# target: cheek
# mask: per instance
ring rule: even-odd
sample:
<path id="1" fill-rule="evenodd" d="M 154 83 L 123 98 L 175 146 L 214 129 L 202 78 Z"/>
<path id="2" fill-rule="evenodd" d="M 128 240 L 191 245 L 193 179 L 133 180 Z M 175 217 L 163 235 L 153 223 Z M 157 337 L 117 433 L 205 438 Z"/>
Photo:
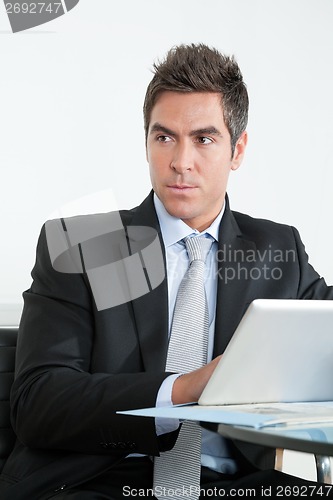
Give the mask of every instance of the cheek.
<path id="1" fill-rule="evenodd" d="M 146 158 L 149 164 L 151 163 L 152 159 L 152 153 L 151 148 L 147 146 L 146 149 Z"/>
<path id="2" fill-rule="evenodd" d="M 168 167 L 168 158 L 166 153 L 164 152 L 158 151 L 154 151 L 154 149 L 147 151 L 147 157 L 151 173 L 154 173 L 155 176 L 162 175 L 164 171 L 165 172 L 167 171 Z"/>
<path id="3" fill-rule="evenodd" d="M 148 148 L 147 149 L 147 159 L 151 167 L 151 168 L 155 168 L 159 163 L 159 157 L 158 153 L 154 148 L 150 147 Z"/>
<path id="4" fill-rule="evenodd" d="M 151 161 L 149 163 L 149 168 L 150 178 L 153 184 L 157 176 L 156 170 L 153 165 Z"/>
<path id="5" fill-rule="evenodd" d="M 206 173 L 206 181 L 210 188 L 212 192 L 218 193 L 225 190 L 228 180 L 230 171 L 230 167 L 222 166 L 219 164 L 214 167 L 210 168 L 208 166 Z"/>
<path id="6" fill-rule="evenodd" d="M 152 184 L 153 184 L 155 188 L 157 183 L 158 184 L 163 178 L 165 176 L 163 167 L 159 161 L 158 162 L 158 158 L 153 157 L 155 156 L 150 155 L 149 160 L 149 167 L 150 177 Z"/>

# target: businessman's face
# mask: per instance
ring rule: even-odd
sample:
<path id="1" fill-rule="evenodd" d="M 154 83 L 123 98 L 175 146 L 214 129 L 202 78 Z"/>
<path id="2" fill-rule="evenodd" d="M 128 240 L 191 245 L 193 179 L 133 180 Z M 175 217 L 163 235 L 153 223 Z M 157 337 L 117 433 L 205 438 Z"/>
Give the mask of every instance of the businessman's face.
<path id="1" fill-rule="evenodd" d="M 171 215 L 181 219 L 191 227 L 201 231 L 207 228 L 219 213 L 223 205 L 229 173 L 240 166 L 248 139 L 245 131 L 239 139 L 232 156 L 230 135 L 224 121 L 220 98 L 218 93 L 185 93 L 165 91 L 161 94 L 152 110 L 147 139 L 147 157 L 153 189 Z"/>

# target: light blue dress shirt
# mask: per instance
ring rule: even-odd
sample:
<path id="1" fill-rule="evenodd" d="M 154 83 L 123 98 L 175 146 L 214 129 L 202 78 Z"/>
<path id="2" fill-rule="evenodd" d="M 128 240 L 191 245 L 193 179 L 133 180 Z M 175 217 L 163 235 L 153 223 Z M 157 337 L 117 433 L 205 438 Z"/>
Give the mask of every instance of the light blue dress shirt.
<path id="1" fill-rule="evenodd" d="M 161 230 L 163 241 L 165 246 L 168 284 L 169 314 L 169 336 L 171 331 L 172 318 L 179 285 L 189 266 L 189 261 L 185 245 L 181 240 L 190 235 L 203 235 L 214 240 L 206 260 L 205 288 L 207 297 L 209 316 L 209 332 L 207 362 L 211 361 L 213 353 L 217 288 L 217 264 L 216 253 L 218 249 L 218 241 L 219 227 L 224 211 L 224 206 L 219 214 L 210 227 L 201 233 L 191 228 L 181 220 L 169 214 L 155 193 L 154 203 Z M 237 471 L 236 462 L 230 458 L 225 439 L 216 433 L 203 429 L 202 442 L 202 465 L 218 471 L 231 474 Z M 171 375 L 162 383 L 157 397 L 156 406 L 168 406 L 172 405 L 171 397 L 172 387 L 175 380 L 179 375 Z M 168 419 L 156 419 L 156 430 L 159 435 L 176 429 L 179 425 L 179 421 Z"/>

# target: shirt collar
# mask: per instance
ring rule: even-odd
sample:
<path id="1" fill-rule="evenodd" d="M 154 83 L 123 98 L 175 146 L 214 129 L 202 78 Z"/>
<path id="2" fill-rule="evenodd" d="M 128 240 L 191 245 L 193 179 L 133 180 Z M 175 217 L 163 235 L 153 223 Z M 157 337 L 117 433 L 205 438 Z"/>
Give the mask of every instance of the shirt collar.
<path id="1" fill-rule="evenodd" d="M 154 192 L 154 204 L 159 222 L 164 243 L 166 247 L 171 246 L 186 237 L 192 234 L 208 234 L 218 241 L 219 227 L 225 208 L 225 201 L 219 214 L 208 228 L 201 233 L 198 231 L 193 229 L 180 219 L 169 214 L 156 194 Z"/>

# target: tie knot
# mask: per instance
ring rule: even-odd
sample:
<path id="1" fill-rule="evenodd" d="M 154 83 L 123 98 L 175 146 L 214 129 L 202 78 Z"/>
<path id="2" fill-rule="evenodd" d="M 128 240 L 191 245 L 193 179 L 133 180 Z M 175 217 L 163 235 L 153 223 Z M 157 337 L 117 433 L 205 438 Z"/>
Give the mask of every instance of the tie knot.
<path id="1" fill-rule="evenodd" d="M 199 260 L 205 262 L 208 253 L 210 249 L 212 244 L 212 240 L 203 236 L 196 236 L 192 237 L 186 237 L 184 240 L 189 258 L 191 264 L 195 260 Z"/>

